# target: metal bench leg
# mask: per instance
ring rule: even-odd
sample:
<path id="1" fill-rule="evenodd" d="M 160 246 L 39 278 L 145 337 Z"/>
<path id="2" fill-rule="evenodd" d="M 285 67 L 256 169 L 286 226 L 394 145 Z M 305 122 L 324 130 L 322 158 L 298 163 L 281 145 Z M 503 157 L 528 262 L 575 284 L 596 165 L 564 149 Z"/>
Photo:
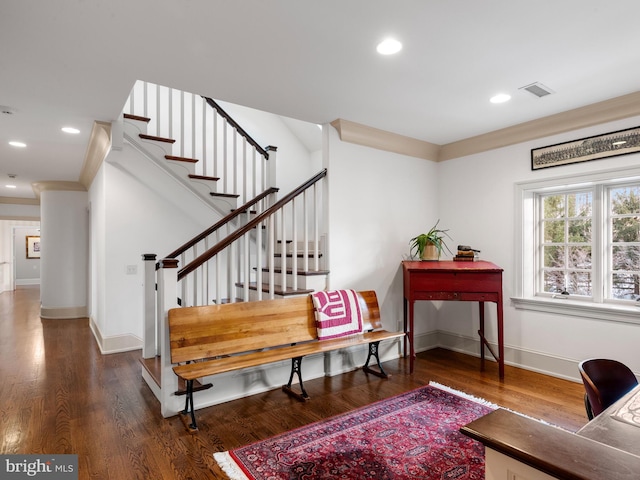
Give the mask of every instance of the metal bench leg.
<path id="1" fill-rule="evenodd" d="M 194 410 L 193 391 L 193 384 L 194 380 L 186 380 L 186 394 L 185 409 L 180 413 L 187 416 L 190 412 L 191 419 L 191 423 L 188 427 L 190 431 L 198 431 L 196 423 Z"/>
<path id="2" fill-rule="evenodd" d="M 306 401 L 310 399 L 310 398 L 304 388 L 301 373 L 301 367 L 302 357 L 297 357 L 292 359 L 292 363 L 291 372 L 288 384 L 282 386 L 282 390 L 286 392 L 289 395 L 294 397 L 301 401 Z M 291 387 L 294 376 L 294 374 L 297 374 L 299 382 L 300 389 L 302 393 L 299 393 L 293 390 Z"/>
<path id="3" fill-rule="evenodd" d="M 363 370 L 368 373 L 375 375 L 382 378 L 388 378 L 391 376 L 386 373 L 383 368 L 380 361 L 378 348 L 380 341 L 369 343 L 369 351 Z M 369 367 L 369 362 L 372 356 L 375 357 L 379 371 L 374 370 Z"/>

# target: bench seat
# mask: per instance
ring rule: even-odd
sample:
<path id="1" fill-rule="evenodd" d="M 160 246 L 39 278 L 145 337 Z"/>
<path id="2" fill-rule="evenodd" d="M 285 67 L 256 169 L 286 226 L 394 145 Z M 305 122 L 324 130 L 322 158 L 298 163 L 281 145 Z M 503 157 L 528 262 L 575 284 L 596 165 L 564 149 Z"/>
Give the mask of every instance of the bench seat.
<path id="1" fill-rule="evenodd" d="M 303 386 L 301 364 L 303 357 L 361 345 L 368 345 L 369 351 L 363 370 L 384 378 L 388 377 L 381 364 L 378 353 L 379 343 L 384 340 L 403 338 L 405 332 L 390 332 L 383 329 L 375 291 L 364 291 L 355 293 L 362 316 L 364 333 L 326 340 L 318 340 L 312 296 L 206 306 L 177 308 L 169 310 L 169 335 L 171 358 L 175 374 L 186 382 L 186 402 L 183 415 L 191 414 L 190 430 L 197 430 L 193 405 L 194 381 L 204 377 L 285 360 L 292 360 L 290 381 L 281 388 L 288 394 L 304 401 L 310 399 Z M 300 393 L 292 389 L 292 381 L 297 374 Z M 368 364 L 373 357 L 376 361 L 378 369 L 372 369 Z"/>
<path id="2" fill-rule="evenodd" d="M 306 343 L 276 347 L 270 349 L 235 355 L 175 366 L 173 370 L 180 377 L 186 380 L 192 380 L 206 376 L 223 373 L 240 369 L 258 366 L 269 363 L 320 353 L 328 352 L 343 348 L 395 338 L 400 338 L 404 336 L 404 332 L 372 331 L 363 334 L 329 340 L 317 341 L 311 341 Z"/>

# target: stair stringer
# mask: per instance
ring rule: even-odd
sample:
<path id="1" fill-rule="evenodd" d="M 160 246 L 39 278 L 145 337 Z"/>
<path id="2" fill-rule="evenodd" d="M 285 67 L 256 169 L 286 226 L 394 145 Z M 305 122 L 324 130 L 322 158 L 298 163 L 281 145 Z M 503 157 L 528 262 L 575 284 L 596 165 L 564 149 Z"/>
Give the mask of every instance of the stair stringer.
<path id="1" fill-rule="evenodd" d="M 164 159 L 164 155 L 171 155 L 171 149 L 170 145 L 165 146 L 162 142 L 140 139 L 139 134 L 144 132 L 131 122 L 124 120 L 123 136 L 124 140 L 140 153 L 147 161 L 173 180 L 173 183 L 179 185 L 193 197 L 208 206 L 220 215 L 225 216 L 233 209 L 237 208 L 237 199 L 229 197 L 214 197 L 209 194 L 215 190 L 207 187 L 202 181 L 193 180 L 188 177 L 191 172 L 189 168 Z M 138 177 L 144 184 L 149 184 L 143 175 Z M 122 167 L 126 170 L 132 170 L 129 165 L 123 164 Z M 159 190 L 153 185 L 147 185 L 155 190 Z M 136 174 L 142 173 L 139 170 Z"/>

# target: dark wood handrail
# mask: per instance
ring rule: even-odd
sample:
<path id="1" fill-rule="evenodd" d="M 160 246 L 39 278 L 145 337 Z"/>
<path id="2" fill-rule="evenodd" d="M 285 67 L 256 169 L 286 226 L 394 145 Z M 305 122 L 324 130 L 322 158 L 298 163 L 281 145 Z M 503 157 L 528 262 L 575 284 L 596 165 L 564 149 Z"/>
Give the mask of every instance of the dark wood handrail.
<path id="1" fill-rule="evenodd" d="M 267 160 L 269 159 L 269 155 L 267 151 L 258 144 L 237 122 L 223 109 L 212 99 L 208 97 L 203 97 L 207 103 L 213 108 L 222 116 L 226 119 L 228 123 L 232 125 L 238 132 L 242 136 Z"/>
<path id="2" fill-rule="evenodd" d="M 187 250 L 195 245 L 238 216 L 249 209 L 259 201 L 271 194 L 279 191 L 279 189 L 275 187 L 271 187 L 269 188 L 240 207 L 231 212 L 216 223 L 165 257 L 166 258 L 176 258 Z"/>
<path id="3" fill-rule="evenodd" d="M 295 189 L 266 210 L 258 215 L 242 227 L 237 230 L 226 237 L 178 271 L 178 281 L 184 277 L 198 268 L 204 263 L 223 250 L 236 240 L 240 238 L 260 223 L 317 182 L 326 176 L 327 170 L 326 168 Z"/>

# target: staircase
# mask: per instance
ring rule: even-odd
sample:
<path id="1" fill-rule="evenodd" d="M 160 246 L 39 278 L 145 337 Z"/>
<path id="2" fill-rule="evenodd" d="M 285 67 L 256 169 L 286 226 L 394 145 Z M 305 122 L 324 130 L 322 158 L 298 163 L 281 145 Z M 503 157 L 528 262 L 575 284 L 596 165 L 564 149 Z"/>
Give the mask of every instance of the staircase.
<path id="1" fill-rule="evenodd" d="M 169 308 L 241 301 L 252 301 L 307 293 L 327 288 L 327 271 L 325 265 L 326 236 L 322 231 L 325 169 L 287 194 L 278 196 L 278 189 L 270 184 L 276 177 L 276 147 L 262 148 L 213 100 L 138 81 L 126 106 L 122 121 L 124 140 L 136 149 L 145 159 L 207 204 L 220 219 L 201 234 L 160 259 L 154 254 L 145 254 L 145 317 L 142 376 L 160 401 L 163 416 L 171 416 L 182 408 L 180 397 L 183 392 L 170 365 L 166 316 Z M 217 400 L 200 398 L 203 406 Z"/>

